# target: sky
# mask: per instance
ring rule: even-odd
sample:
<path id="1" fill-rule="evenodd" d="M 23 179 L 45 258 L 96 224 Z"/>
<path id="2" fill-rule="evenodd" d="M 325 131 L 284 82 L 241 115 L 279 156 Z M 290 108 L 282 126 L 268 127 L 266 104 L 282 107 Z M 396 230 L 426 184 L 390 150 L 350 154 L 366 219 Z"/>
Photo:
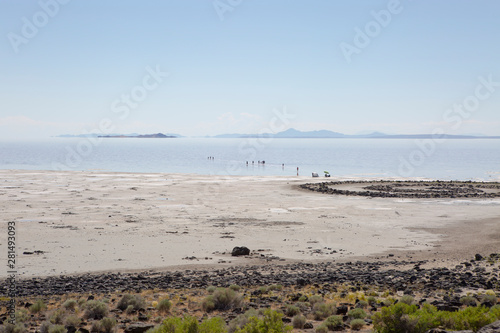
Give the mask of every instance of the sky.
<path id="1" fill-rule="evenodd" d="M 290 128 L 306 131 L 324 129 L 349 134 L 377 131 L 393 134 L 435 133 L 500 135 L 500 46 L 499 1 L 427 0 L 352 1 L 348 0 L 155 0 L 148 1 L 56 0 L 23 1 L 0 0 L 0 139 L 21 137 L 42 138 L 63 134 L 102 133 L 173 133 L 189 136 L 200 136 L 233 133 L 276 132 Z"/>

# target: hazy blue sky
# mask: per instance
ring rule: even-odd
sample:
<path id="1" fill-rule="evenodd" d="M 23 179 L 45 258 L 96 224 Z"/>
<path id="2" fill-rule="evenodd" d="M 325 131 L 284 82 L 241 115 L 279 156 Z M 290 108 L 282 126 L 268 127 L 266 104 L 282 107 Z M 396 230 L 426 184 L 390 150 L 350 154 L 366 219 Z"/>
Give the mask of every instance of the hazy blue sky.
<path id="1" fill-rule="evenodd" d="M 150 133 L 155 132 L 179 133 L 188 136 L 257 132 L 271 128 L 295 127 L 300 130 L 327 129 L 350 134 L 375 130 L 391 133 L 429 133 L 437 128 L 451 134 L 468 133 L 500 134 L 500 1 L 422 0 L 381 1 L 285 0 L 163 0 L 159 1 L 45 0 L 36 1 L 0 0 L 0 138 L 20 136 L 43 137 L 65 133 L 80 133 L 101 127 L 101 131 Z M 295 118 L 283 123 L 276 122 L 275 111 L 285 109 Z"/>

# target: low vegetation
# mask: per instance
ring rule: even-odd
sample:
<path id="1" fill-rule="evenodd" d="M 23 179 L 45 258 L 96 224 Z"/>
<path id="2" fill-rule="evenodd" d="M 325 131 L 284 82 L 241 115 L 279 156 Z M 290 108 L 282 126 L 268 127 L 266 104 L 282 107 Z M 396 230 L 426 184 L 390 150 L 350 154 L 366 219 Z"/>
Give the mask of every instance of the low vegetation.
<path id="1" fill-rule="evenodd" d="M 340 330 L 348 332 L 361 330 L 379 333 L 422 333 L 432 328 L 441 328 L 449 330 L 476 330 L 500 318 L 500 307 L 497 303 L 497 293 L 490 291 L 459 296 L 448 291 L 437 291 L 430 300 L 453 299 L 457 312 L 439 311 L 435 306 L 422 301 L 422 296 L 400 296 L 390 290 L 370 289 L 366 287 L 337 285 L 290 287 L 267 287 L 264 295 L 261 287 L 241 287 L 234 284 L 227 288 L 192 289 L 182 290 L 148 290 L 133 294 L 111 294 L 90 296 L 86 295 L 68 297 L 58 296 L 19 300 L 15 324 L 4 323 L 0 325 L 0 333 L 65 333 L 77 331 L 95 333 L 118 333 L 134 323 L 147 323 L 155 327 L 148 333 L 286 333 L 292 330 L 322 333 Z M 5 312 L 4 304 L 0 314 Z"/>

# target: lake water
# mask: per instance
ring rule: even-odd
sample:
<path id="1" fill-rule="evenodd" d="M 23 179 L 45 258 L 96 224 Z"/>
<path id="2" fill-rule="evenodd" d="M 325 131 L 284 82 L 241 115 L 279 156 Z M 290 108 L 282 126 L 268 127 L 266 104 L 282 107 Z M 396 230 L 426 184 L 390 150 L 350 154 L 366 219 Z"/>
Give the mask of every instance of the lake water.
<path id="1" fill-rule="evenodd" d="M 298 166 L 300 175 L 310 176 L 313 171 L 323 175 L 323 171 L 329 171 L 332 175 L 360 177 L 418 177 L 459 180 L 500 180 L 500 139 L 466 139 L 437 142 L 431 140 L 401 139 L 228 139 L 202 138 L 146 139 L 50 138 L 46 140 L 32 141 L 0 141 L 0 169 L 49 170 L 98 170 L 116 172 L 152 172 L 233 175 L 296 175 Z M 265 165 L 257 163 L 264 160 Z"/>

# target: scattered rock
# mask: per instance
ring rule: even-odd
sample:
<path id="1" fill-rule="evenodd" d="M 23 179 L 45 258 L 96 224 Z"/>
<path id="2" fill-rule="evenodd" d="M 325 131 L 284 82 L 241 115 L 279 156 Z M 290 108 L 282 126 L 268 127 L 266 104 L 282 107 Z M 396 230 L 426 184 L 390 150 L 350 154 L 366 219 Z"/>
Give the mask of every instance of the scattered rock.
<path id="1" fill-rule="evenodd" d="M 244 246 L 240 247 L 234 247 L 231 253 L 232 256 L 240 256 L 249 255 L 250 253 L 250 249 Z"/>
<path id="2" fill-rule="evenodd" d="M 134 323 L 125 328 L 124 332 L 127 333 L 143 333 L 150 329 L 154 327 L 154 325 L 153 324 L 139 323 Z"/>
<path id="3" fill-rule="evenodd" d="M 499 320 L 482 328 L 477 331 L 477 333 L 491 333 L 500 332 L 500 320 Z"/>

